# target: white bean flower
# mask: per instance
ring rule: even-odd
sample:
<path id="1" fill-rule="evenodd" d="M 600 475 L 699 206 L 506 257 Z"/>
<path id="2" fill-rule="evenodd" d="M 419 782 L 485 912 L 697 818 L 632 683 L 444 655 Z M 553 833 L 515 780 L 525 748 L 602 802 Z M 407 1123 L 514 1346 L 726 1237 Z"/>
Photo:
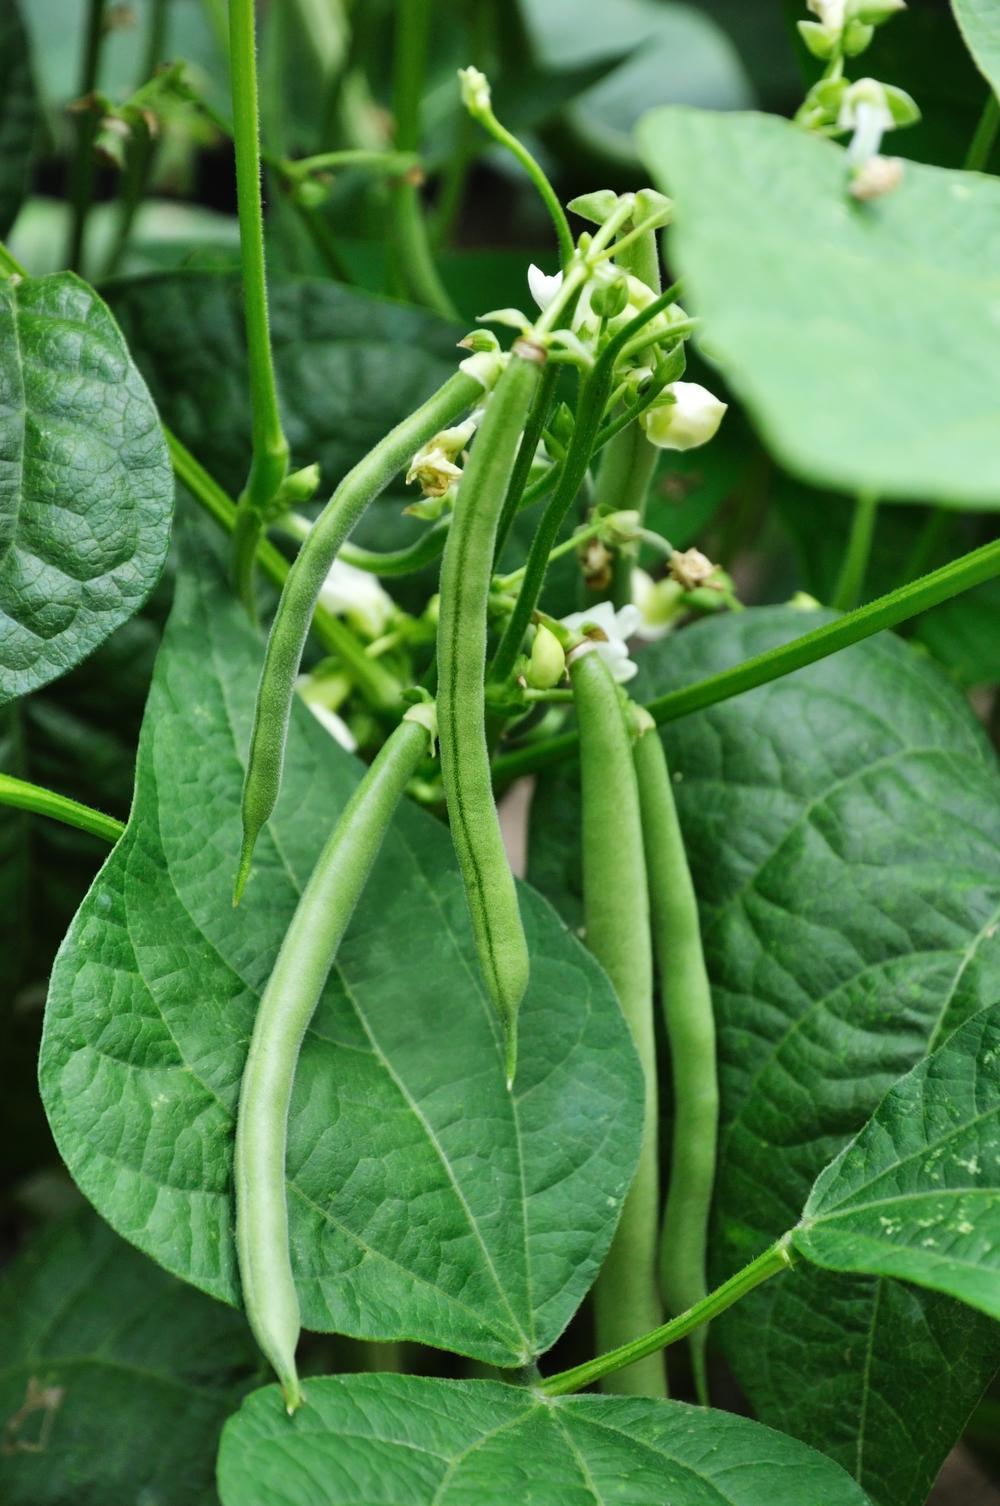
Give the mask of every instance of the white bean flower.
<path id="1" fill-rule="evenodd" d="M 634 567 L 631 576 L 632 598 L 642 617 L 634 635 L 644 641 L 655 641 L 667 635 L 673 630 L 685 610 L 681 602 L 684 590 L 679 582 L 673 579 L 654 580 L 647 572 L 638 567 Z"/>
<path id="2" fill-rule="evenodd" d="M 335 560 L 321 589 L 319 599 L 322 605 L 334 615 L 346 617 L 360 632 L 373 639 L 380 637 L 397 610 L 394 601 L 381 585 L 376 576 L 340 560 Z"/>
<path id="3" fill-rule="evenodd" d="M 572 631 L 584 632 L 591 627 L 598 628 L 604 637 L 591 639 L 596 650 L 607 664 L 618 684 L 628 682 L 638 671 L 638 666 L 629 658 L 628 639 L 636 633 L 642 621 L 642 614 L 635 605 L 629 604 L 616 611 L 611 601 L 600 601 L 584 611 L 571 614 L 562 619 L 563 626 Z"/>
<path id="4" fill-rule="evenodd" d="M 673 401 L 655 403 L 642 414 L 641 421 L 648 440 L 656 447 L 670 450 L 683 451 L 703 445 L 715 436 L 728 406 L 699 384 L 677 380 L 666 391 Z"/>
<path id="5" fill-rule="evenodd" d="M 561 271 L 551 275 L 545 274 L 537 265 L 531 264 L 528 270 L 527 278 L 530 293 L 539 309 L 543 311 L 550 305 L 561 289 L 563 278 Z"/>

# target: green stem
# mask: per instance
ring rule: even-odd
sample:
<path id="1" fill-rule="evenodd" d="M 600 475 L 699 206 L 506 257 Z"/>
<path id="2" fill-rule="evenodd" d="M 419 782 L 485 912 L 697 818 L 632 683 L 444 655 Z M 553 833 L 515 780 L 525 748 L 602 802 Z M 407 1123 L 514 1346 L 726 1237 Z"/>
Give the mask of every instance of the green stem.
<path id="1" fill-rule="evenodd" d="M 608 343 L 598 357 L 583 387 L 569 450 L 560 472 L 555 492 L 543 515 L 529 552 L 522 586 L 490 669 L 490 677 L 497 681 L 504 681 L 512 671 L 543 585 L 549 557 L 568 511 L 585 480 L 598 438 L 613 380 L 616 361 L 633 336 L 667 307 L 677 295 L 678 285 L 674 285 L 626 325 Z M 594 242 L 598 249 L 601 233 L 608 232 L 613 222 L 609 220 Z M 571 279 L 571 274 L 564 279 L 563 292 Z M 557 305 L 554 299 L 546 315 Z"/>
<path id="2" fill-rule="evenodd" d="M 249 367 L 252 432 L 252 460 L 244 491 L 239 501 L 233 552 L 234 584 L 247 609 L 253 614 L 253 564 L 266 510 L 278 491 L 287 474 L 289 450 L 280 415 L 269 328 L 261 183 L 260 138 L 254 0 L 229 0 L 229 42 L 241 260 Z"/>
<path id="3" fill-rule="evenodd" d="M 398 698 L 399 686 L 395 678 L 366 654 L 363 647 L 345 625 L 323 607 L 317 604 L 312 617 L 312 629 L 325 652 L 339 659 L 359 691 L 372 706 L 381 709 Z M 238 513 L 235 504 L 173 433 L 164 424 L 163 429 L 175 475 L 205 512 L 231 535 L 236 527 Z M 265 577 L 282 589 L 291 569 L 289 561 L 267 539 L 259 538 L 256 550 L 256 559 Z"/>
<path id="4" fill-rule="evenodd" d="M 986 101 L 964 161 L 964 169 L 970 171 L 983 171 L 986 167 L 1000 129 L 1000 104 L 992 88 Z"/>
<path id="5" fill-rule="evenodd" d="M 74 800 L 10 775 L 0 773 L 0 805 L 6 806 L 46 816 L 114 844 L 123 834 L 125 827 L 123 823 L 112 817 Z"/>
<path id="6" fill-rule="evenodd" d="M 563 207 L 544 170 L 519 139 L 503 126 L 490 107 L 473 110 L 473 116 L 493 138 L 496 142 L 507 150 L 524 169 L 547 209 L 555 231 L 559 249 L 560 263 L 564 270 L 568 267 L 574 253 L 574 239 Z"/>
<path id="7" fill-rule="evenodd" d="M 679 690 L 665 694 L 645 707 L 660 725 L 731 698 L 782 677 L 907 620 L 1000 575 L 1000 541 L 993 541 L 933 572 L 905 585 L 796 639 Z M 503 755 L 494 762 L 495 777 L 505 782 L 559 762 L 575 753 L 579 741 L 575 734 L 568 734 Z"/>
<path id="8" fill-rule="evenodd" d="M 457 319 L 458 313 L 440 278 L 434 261 L 418 185 L 405 179 L 396 185 L 393 200 L 394 251 L 397 270 L 404 290 L 411 299 L 449 319 Z M 426 74 L 429 29 L 431 17 L 431 0 L 396 0 L 396 42 L 393 97 L 396 147 L 402 153 L 417 153 L 420 143 L 420 118 L 422 91 Z"/>
<path id="9" fill-rule="evenodd" d="M 649 908 L 640 809 L 629 735 L 618 690 L 605 663 L 589 643 L 570 656 L 570 674 L 580 728 L 582 809 L 581 833 L 586 944 L 609 977 L 629 1027 L 642 1068 L 644 1117 L 638 1167 L 625 1199 L 616 1233 L 592 1293 L 597 1344 L 613 1347 L 663 1318 L 658 1279 L 659 1204 L 657 1073 L 653 1015 L 653 987 Z M 664 1360 L 651 1349 L 634 1364 L 605 1371 L 605 1389 L 633 1395 L 666 1396 Z"/>
<path id="10" fill-rule="evenodd" d="M 420 168 L 419 158 L 412 152 L 395 152 L 354 148 L 326 152 L 299 159 L 281 158 L 281 170 L 288 178 L 299 179 L 314 173 L 328 170 L 360 168 L 389 175 L 396 173 L 403 174 Z"/>
<path id="11" fill-rule="evenodd" d="M 578 549 L 581 545 L 598 536 L 607 523 L 607 517 L 602 515 L 574 532 L 572 536 L 553 548 L 550 552 L 548 559 L 549 564 Z M 494 582 L 495 589 L 504 593 L 519 585 L 524 577 L 526 565 L 505 576 L 497 577 Z"/>
<path id="12" fill-rule="evenodd" d="M 557 1396 L 571 1394 L 687 1336 L 703 1324 L 711 1321 L 767 1280 L 792 1266 L 794 1262 L 787 1242 L 789 1236 L 783 1236 L 777 1243 L 686 1312 L 647 1334 L 610 1352 L 544 1380 L 537 1388 L 545 1396 Z"/>
<path id="13" fill-rule="evenodd" d="M 412 574 L 426 567 L 441 556 L 446 542 L 451 521 L 450 517 L 444 517 L 425 530 L 414 543 L 393 551 L 372 551 L 348 541 L 341 546 L 339 558 L 346 563 L 382 578 L 393 578 Z"/>
<path id="14" fill-rule="evenodd" d="M 848 538 L 837 582 L 833 592 L 831 604 L 836 610 L 845 611 L 854 608 L 862 592 L 869 562 L 878 509 L 878 496 L 870 491 L 862 491 L 857 496 Z"/>
<path id="15" fill-rule="evenodd" d="M 82 271 L 87 221 L 92 203 L 95 171 L 93 149 L 96 132 L 96 121 L 90 106 L 82 105 L 77 120 L 77 140 L 71 171 L 71 216 L 67 263 L 70 269 L 78 272 Z M 101 52 L 106 31 L 107 13 L 107 0 L 89 0 L 80 89 L 80 100 L 86 100 L 96 89 L 99 75 Z"/>

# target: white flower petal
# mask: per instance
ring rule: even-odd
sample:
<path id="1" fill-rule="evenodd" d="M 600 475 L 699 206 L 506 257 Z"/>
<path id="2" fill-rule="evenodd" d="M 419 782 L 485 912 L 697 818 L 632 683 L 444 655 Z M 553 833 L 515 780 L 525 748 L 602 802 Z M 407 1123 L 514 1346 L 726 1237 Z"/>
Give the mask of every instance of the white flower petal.
<path id="1" fill-rule="evenodd" d="M 699 384 L 678 380 L 667 389 L 675 401 L 653 405 L 642 414 L 641 419 L 647 438 L 658 448 L 681 451 L 704 445 L 715 436 L 728 406 Z"/>
<path id="2" fill-rule="evenodd" d="M 529 266 L 527 277 L 529 290 L 539 309 L 544 311 L 558 294 L 562 284 L 562 272 L 547 276 L 535 263 Z"/>

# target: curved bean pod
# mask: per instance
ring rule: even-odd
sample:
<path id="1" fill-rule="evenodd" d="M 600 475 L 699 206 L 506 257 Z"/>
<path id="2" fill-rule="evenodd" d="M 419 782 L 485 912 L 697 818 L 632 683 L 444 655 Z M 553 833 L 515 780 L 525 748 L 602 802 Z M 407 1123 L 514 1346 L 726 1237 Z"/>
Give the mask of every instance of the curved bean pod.
<path id="1" fill-rule="evenodd" d="M 650 897 L 654 944 L 671 1058 L 674 1099 L 674 1122 L 670 1177 L 661 1241 L 661 1285 L 669 1314 L 685 1312 L 707 1294 L 706 1249 L 716 1161 L 718 1097 L 714 1016 L 700 933 L 697 904 L 677 816 L 671 780 L 660 734 L 653 728 L 641 735 L 634 749 Z M 706 1326 L 690 1335 L 696 1389 L 701 1403 L 708 1403 L 705 1366 Z"/>
<path id="2" fill-rule="evenodd" d="M 395 550 L 375 551 L 354 544 L 349 540 L 342 545 L 338 555 L 341 560 L 378 577 L 389 578 L 401 577 L 421 570 L 439 558 L 444 549 L 451 520 L 447 516 L 440 519 L 422 532 L 421 536 L 411 544 Z"/>
<path id="3" fill-rule="evenodd" d="M 243 842 L 233 902 L 238 902 L 250 872 L 254 848 L 259 832 L 272 813 L 279 793 L 294 686 L 312 617 L 324 581 L 341 546 L 369 503 L 379 494 L 422 444 L 483 396 L 481 382 L 459 370 L 429 400 L 394 429 L 343 479 L 317 520 L 291 568 L 270 630 L 259 686 L 242 802 Z"/>
<path id="4" fill-rule="evenodd" d="M 663 1317 L 657 1277 L 657 1252 L 659 1217 L 657 1083 L 653 1021 L 653 986 L 648 897 L 639 804 L 631 746 L 617 686 L 601 657 L 586 644 L 570 654 L 570 674 L 579 722 L 582 795 L 582 848 L 586 943 L 611 980 L 636 1044 L 645 1080 L 645 1125 L 637 1171 L 624 1203 L 618 1229 L 593 1291 L 598 1350 L 612 1349 L 659 1325 Z M 634 1395 L 666 1396 L 663 1354 L 655 1353 L 606 1378 L 605 1389 Z"/>
<path id="5" fill-rule="evenodd" d="M 289 1412 L 293 1412 L 304 1398 L 294 1362 L 300 1330 L 300 1312 L 290 1258 L 285 1177 L 287 1124 L 295 1072 L 302 1042 L 342 940 L 404 789 L 429 747 L 428 726 L 411 719 L 403 721 L 388 739 L 342 813 L 301 896 L 258 1009 L 242 1079 L 234 1151 L 237 1253 L 246 1313 L 257 1342 L 277 1373 Z"/>
<path id="6" fill-rule="evenodd" d="M 529 961 L 513 876 L 505 854 L 494 802 L 485 724 L 485 674 L 488 602 L 497 525 L 523 428 L 539 382 L 543 353 L 526 341 L 518 341 L 490 399 L 461 480 L 442 566 L 438 636 L 438 717 L 442 774 L 454 845 L 464 881 L 483 977 L 504 1027 L 507 1049 L 507 1076 L 512 1082 L 516 1061 L 516 1015 L 528 981 Z"/>

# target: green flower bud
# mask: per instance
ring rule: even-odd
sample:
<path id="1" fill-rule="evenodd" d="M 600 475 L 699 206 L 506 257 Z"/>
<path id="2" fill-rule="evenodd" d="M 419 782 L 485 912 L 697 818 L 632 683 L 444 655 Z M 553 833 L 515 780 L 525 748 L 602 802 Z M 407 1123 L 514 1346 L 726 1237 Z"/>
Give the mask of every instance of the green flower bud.
<path id="1" fill-rule="evenodd" d="M 833 57 L 839 44 L 839 36 L 817 21 L 799 20 L 796 25 L 802 39 L 812 56 L 822 61 L 827 61 Z"/>
<path id="2" fill-rule="evenodd" d="M 849 7 L 849 14 L 861 22 L 873 27 L 879 26 L 896 14 L 906 8 L 906 0 L 853 0 Z"/>
<path id="3" fill-rule="evenodd" d="M 295 182 L 291 194 L 293 202 L 300 207 L 309 210 L 316 210 L 326 205 L 330 200 L 332 188 L 332 180 L 328 178 L 303 177 Z"/>
<path id="4" fill-rule="evenodd" d="M 855 57 L 867 49 L 874 35 L 874 28 L 858 20 L 852 20 L 845 27 L 842 40 L 843 51 L 847 57 Z"/>
<path id="5" fill-rule="evenodd" d="M 525 677 L 531 688 L 545 690 L 555 687 L 563 678 L 566 668 L 565 652 L 557 637 L 543 624 L 539 624 L 536 629 Z"/>
<path id="6" fill-rule="evenodd" d="M 613 318 L 622 313 L 629 302 L 629 286 L 626 278 L 622 276 L 609 283 L 595 288 L 591 294 L 590 305 L 593 312 L 601 318 Z"/>

